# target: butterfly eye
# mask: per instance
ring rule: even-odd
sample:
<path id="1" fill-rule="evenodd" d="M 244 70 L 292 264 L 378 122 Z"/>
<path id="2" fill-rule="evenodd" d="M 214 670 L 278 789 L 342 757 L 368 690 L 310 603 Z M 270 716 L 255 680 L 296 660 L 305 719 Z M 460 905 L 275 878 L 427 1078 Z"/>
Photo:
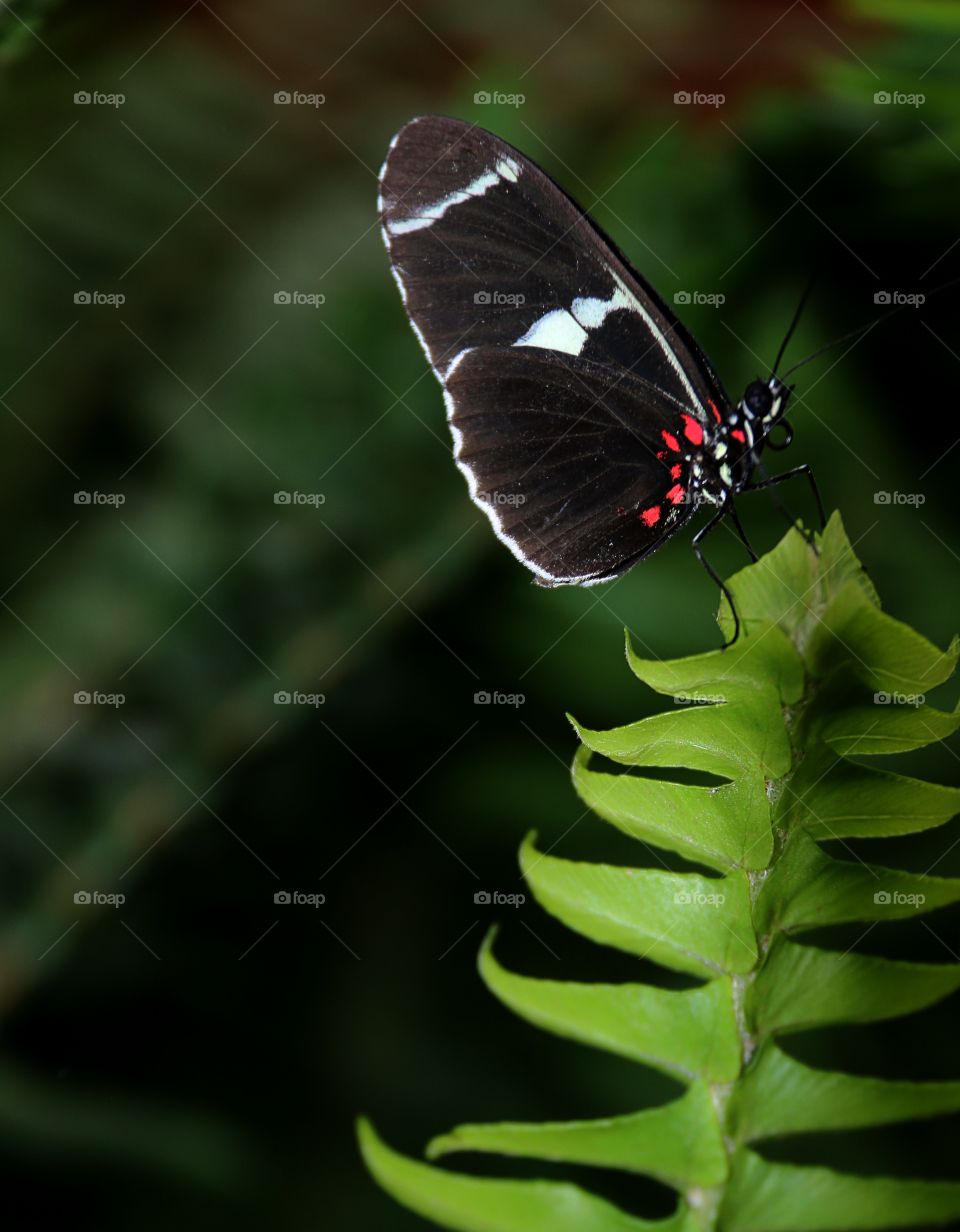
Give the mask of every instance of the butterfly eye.
<path id="1" fill-rule="evenodd" d="M 772 405 L 772 395 L 768 386 L 760 381 L 753 381 L 746 389 L 743 400 L 746 407 L 756 416 L 762 418 L 770 409 Z"/>

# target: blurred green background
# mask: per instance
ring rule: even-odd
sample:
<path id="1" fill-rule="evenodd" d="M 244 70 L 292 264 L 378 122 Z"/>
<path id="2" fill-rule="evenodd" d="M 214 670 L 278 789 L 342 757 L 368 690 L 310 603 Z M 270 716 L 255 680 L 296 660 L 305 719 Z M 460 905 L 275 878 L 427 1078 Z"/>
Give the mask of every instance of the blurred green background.
<path id="1" fill-rule="evenodd" d="M 478 891 L 520 892 L 514 852 L 528 828 L 562 854 L 648 864 L 651 856 L 582 814 L 566 776 L 574 741 L 563 712 L 604 728 L 654 708 L 622 662 L 622 627 L 659 657 L 716 646 L 715 590 L 681 540 L 609 587 L 542 591 L 494 539 L 453 465 L 439 392 L 404 317 L 375 222 L 376 173 L 392 133 L 415 113 L 444 112 L 484 124 L 523 149 L 577 196 L 669 300 L 682 291 L 725 297 L 680 308 L 735 396 L 770 364 L 811 268 L 821 275 L 789 355 L 793 360 L 877 314 L 876 295 L 922 293 L 960 273 L 960 5 L 935 3 L 516 3 L 148 3 L 128 8 L 90 2 L 5 4 L 2 13 L 0 392 L 4 444 L 3 695 L 0 1126 L 5 1194 L 33 1214 L 101 1228 L 420 1228 L 364 1176 L 352 1139 L 352 1117 L 365 1110 L 391 1142 L 410 1152 L 457 1120 L 587 1117 L 628 1111 L 668 1095 L 668 1080 L 534 1032 L 485 995 L 473 967 L 482 932 L 499 917 L 503 960 L 535 973 L 609 979 L 637 977 L 637 964 L 573 938 L 530 905 L 496 910 L 473 901 Z M 958 623 L 960 292 L 954 287 L 798 372 L 794 447 L 775 463 L 811 462 L 892 612 L 944 643 Z M 795 1053 L 822 1064 L 911 1077 L 960 1076 L 950 1003 L 903 1023 L 820 1033 L 794 1042 Z M 779 1157 L 925 1176 L 956 1171 L 957 1120 L 778 1146 Z M 918 925 L 835 933 L 828 942 L 945 961 L 960 951 L 958 915 L 944 912 Z M 884 848 L 883 862 L 960 874 L 960 826 Z M 567 1169 L 640 1214 L 666 1210 L 666 1191 L 652 1184 Z M 785 523 L 761 494 L 741 504 L 757 546 L 771 547 Z M 946 782 L 960 782 L 955 746 L 902 761 Z M 723 570 L 744 564 L 742 549 L 721 532 L 711 555 Z M 520 707 L 474 705 L 477 690 L 524 694 Z M 323 694 L 323 704 L 275 704 L 277 691 Z M 677 91 L 724 95 L 721 105 L 674 103 Z M 924 504 L 876 504 L 876 492 L 922 494 Z M 292 892 L 326 896 L 322 907 L 274 901 Z M 279 491 L 312 495 L 312 503 L 275 503 Z M 508 1161 L 493 1171 L 550 1174 Z M 76 703 L 81 691 L 125 700 Z M 276 92 L 324 97 L 278 104 Z"/>

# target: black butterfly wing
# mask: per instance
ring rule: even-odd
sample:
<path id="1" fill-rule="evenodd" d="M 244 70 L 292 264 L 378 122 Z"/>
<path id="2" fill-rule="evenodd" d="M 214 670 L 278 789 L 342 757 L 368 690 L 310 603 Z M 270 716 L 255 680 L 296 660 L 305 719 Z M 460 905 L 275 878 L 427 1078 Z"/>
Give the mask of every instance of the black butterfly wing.
<path id="1" fill-rule="evenodd" d="M 692 513 L 684 430 L 691 430 L 692 418 L 637 375 L 580 357 L 540 348 L 482 347 L 465 350 L 450 367 L 445 382 L 445 396 L 458 465 L 467 477 L 471 495 L 489 518 L 500 540 L 547 585 L 600 582 L 615 577 L 661 545 Z"/>
<path id="2" fill-rule="evenodd" d="M 459 120 L 428 115 L 409 122 L 393 139 L 381 173 L 379 204 L 383 234 L 405 307 L 429 360 L 441 381 L 452 360 L 467 346 L 542 347 L 633 370 L 706 423 L 711 421 L 710 402 L 722 408 L 728 401 L 708 360 L 669 308 L 621 255 L 615 246 L 550 177 L 518 151 L 489 132 Z"/>

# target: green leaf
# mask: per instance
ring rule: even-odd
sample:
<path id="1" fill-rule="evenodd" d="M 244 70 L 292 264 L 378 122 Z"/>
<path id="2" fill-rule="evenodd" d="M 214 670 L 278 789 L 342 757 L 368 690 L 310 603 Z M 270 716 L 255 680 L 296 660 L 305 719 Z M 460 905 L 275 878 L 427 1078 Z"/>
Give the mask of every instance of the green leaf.
<path id="1" fill-rule="evenodd" d="M 767 1162 L 750 1150 L 742 1149 L 737 1155 L 721 1211 L 721 1225 L 725 1232 L 836 1232 L 858 1229 L 879 1229 L 942 1222 L 960 1216 L 960 1183 L 853 1176 L 818 1167 L 805 1167 Z"/>
<path id="2" fill-rule="evenodd" d="M 874 1022 L 925 1008 L 960 988 L 960 966 L 900 961 L 803 945 L 791 935 L 833 925 L 908 918 L 960 900 L 960 882 L 832 857 L 819 844 L 831 838 L 897 836 L 943 824 L 960 809 L 960 791 L 874 769 L 854 758 L 919 749 L 960 729 L 960 716 L 933 709 L 920 697 L 869 700 L 876 692 L 924 694 L 946 679 L 957 663 L 957 644 L 945 652 L 885 613 L 836 516 L 812 545 L 792 530 L 768 556 L 729 579 L 744 629 L 733 648 L 666 662 L 626 654 L 636 677 L 669 700 L 662 713 L 606 731 L 574 725 L 580 740 L 572 771 L 574 787 L 593 812 L 637 840 L 677 854 L 704 871 L 679 872 L 574 861 L 539 852 L 531 835 L 519 852 L 524 879 L 541 907 L 586 938 L 704 981 L 677 992 L 638 982 L 588 983 L 527 977 L 502 968 L 486 940 L 478 964 L 489 989 L 515 1013 L 549 1032 L 662 1071 L 685 1084 L 685 1094 L 665 1105 L 603 1120 L 463 1125 L 430 1143 L 431 1156 L 469 1150 L 644 1174 L 680 1189 L 685 1203 L 662 1227 L 694 1232 L 821 1232 L 928 1224 L 960 1216 L 960 1184 L 847 1176 L 826 1168 L 767 1162 L 747 1144 L 800 1135 L 866 1128 L 960 1111 L 960 1082 L 903 1082 L 815 1069 L 790 1057 L 777 1036 L 832 1024 Z M 572 1186 L 455 1176 L 391 1156 L 378 1157 L 382 1181 L 408 1205 L 454 1228 L 592 1232 L 649 1226 Z M 721 602 L 720 625 L 730 630 L 730 613 Z"/>
<path id="3" fill-rule="evenodd" d="M 699 691 L 717 693 L 740 686 L 759 691 L 764 701 L 775 700 L 787 704 L 797 701 L 803 690 L 803 664 L 791 640 L 776 624 L 767 623 L 759 626 L 754 636 L 745 638 L 726 649 L 674 660 L 646 659 L 636 654 L 627 634 L 626 652 L 629 665 L 636 676 L 655 691 L 668 696 Z"/>
<path id="4" fill-rule="evenodd" d="M 928 706 L 886 702 L 869 706 L 859 706 L 837 712 L 828 718 L 821 730 L 822 737 L 835 752 L 842 755 L 871 755 L 907 752 L 947 738 L 960 728 L 960 711 L 945 713 Z M 888 699 L 896 695 L 882 694 Z"/>
<path id="5" fill-rule="evenodd" d="M 679 971 L 710 977 L 723 972 L 749 972 L 757 958 L 756 941 L 750 915 L 750 886 L 742 872 L 717 879 L 691 874 L 676 874 L 654 869 L 636 869 L 568 861 L 537 852 L 531 835 L 521 849 L 520 862 L 525 880 L 542 907 L 580 934 Z"/>
<path id="6" fill-rule="evenodd" d="M 765 710 L 756 704 L 756 696 L 746 696 L 743 686 L 724 685 L 724 693 L 695 689 L 675 694 L 676 710 L 655 715 L 624 727 L 602 732 L 592 731 L 571 720 L 582 742 L 594 751 L 624 764 L 695 769 L 726 777 L 741 772 L 778 777 L 789 769 L 791 754 L 790 745 L 782 723 L 771 724 Z"/>
<path id="7" fill-rule="evenodd" d="M 590 749 L 620 763 L 639 766 L 685 767 L 727 777 L 743 768 L 746 761 L 754 769 L 759 767 L 751 742 L 732 736 L 731 729 L 737 725 L 736 708 L 727 704 L 727 696 L 697 694 L 679 694 L 679 703 L 684 709 L 658 714 L 627 726 L 607 731 L 593 731 L 579 724 L 572 716 L 568 716 L 581 741 Z"/>
<path id="8" fill-rule="evenodd" d="M 871 1022 L 899 1016 L 931 1005 L 960 987 L 960 964 L 926 964 L 898 961 L 855 953 L 839 953 L 780 939 L 774 944 L 750 991 L 748 1005 L 760 1033 L 802 1029 L 839 1022 Z"/>
<path id="9" fill-rule="evenodd" d="M 590 770 L 590 751 L 585 746 L 575 754 L 572 782 L 581 798 L 593 811 L 632 837 L 675 852 L 692 860 L 724 872 L 733 867 L 763 868 L 773 847 L 768 802 L 761 782 L 742 779 L 716 787 L 700 787 L 626 774 L 612 774 Z"/>
<path id="10" fill-rule="evenodd" d="M 945 824 L 960 810 L 960 789 L 928 783 L 834 758 L 826 753 L 806 759 L 783 799 L 782 824 L 803 826 L 813 837 L 823 840 L 854 837 L 885 837 L 917 832 Z"/>
<path id="11" fill-rule="evenodd" d="M 704 1083 L 693 1084 L 683 1096 L 666 1105 L 628 1115 L 601 1120 L 542 1124 L 463 1125 L 429 1143 L 427 1155 L 432 1159 L 453 1151 L 471 1150 L 616 1168 L 651 1176 L 677 1188 L 719 1185 L 727 1176 L 727 1158 L 711 1096 Z"/>
<path id="12" fill-rule="evenodd" d="M 807 615 L 816 605 L 818 581 L 818 557 L 798 530 L 791 530 L 776 547 L 759 561 L 735 574 L 727 580 L 727 585 L 734 598 L 743 631 L 760 645 L 765 626 L 778 626 L 793 638 L 802 627 Z M 718 621 L 725 637 L 729 638 L 733 631 L 733 620 L 725 596 L 722 601 Z"/>
<path id="13" fill-rule="evenodd" d="M 729 979 L 724 976 L 700 987 L 682 991 L 669 991 L 641 984 L 588 984 L 530 978 L 506 971 L 492 956 L 492 933 L 481 950 L 478 970 L 490 990 L 514 1012 L 548 1031 L 657 1068 L 688 1083 L 700 1079 L 718 1083 L 732 1080 L 738 1070 L 740 1051 Z"/>
<path id="14" fill-rule="evenodd" d="M 731 1128 L 741 1142 L 814 1131 L 851 1129 L 888 1124 L 910 1119 L 929 1117 L 960 1111 L 960 1082 L 919 1082 L 895 1081 L 813 1069 L 788 1056 L 771 1039 L 762 1046 L 736 1089 L 731 1101 Z"/>
<path id="15" fill-rule="evenodd" d="M 358 1137 L 365 1164 L 382 1187 L 399 1201 L 426 1218 L 458 1232 L 614 1232 L 695 1232 L 684 1206 L 667 1220 L 649 1221 L 630 1216 L 609 1203 L 570 1183 L 529 1180 L 480 1179 L 448 1172 L 404 1157 L 383 1144 L 367 1120 L 358 1122 Z"/>
<path id="16" fill-rule="evenodd" d="M 766 934 L 777 929 L 789 932 L 848 922 L 910 918 L 960 900 L 960 879 L 946 879 L 835 859 L 827 855 L 807 833 L 798 830 L 792 834 L 773 870 L 764 882 L 755 905 L 756 927 Z"/>
<path id="17" fill-rule="evenodd" d="M 958 643 L 956 638 L 947 651 L 942 651 L 908 626 L 880 611 L 856 583 L 851 582 L 833 598 L 812 632 L 807 655 L 808 669 L 812 675 L 824 677 L 842 665 L 853 671 L 870 690 L 916 694 L 926 694 L 953 674 L 958 659 Z"/>

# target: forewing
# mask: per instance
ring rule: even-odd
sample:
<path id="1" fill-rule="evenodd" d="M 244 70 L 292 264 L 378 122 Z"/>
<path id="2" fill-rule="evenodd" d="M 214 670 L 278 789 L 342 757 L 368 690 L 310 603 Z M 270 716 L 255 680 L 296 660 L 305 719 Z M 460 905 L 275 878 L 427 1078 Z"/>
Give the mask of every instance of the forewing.
<path id="1" fill-rule="evenodd" d="M 634 371 L 705 423 L 710 421 L 709 402 L 724 405 L 726 398 L 705 356 L 652 288 L 633 270 L 611 242 L 549 176 L 518 151 L 487 131 L 455 119 L 427 116 L 412 121 L 395 136 L 381 172 L 380 213 L 384 237 L 406 310 L 433 368 L 442 381 L 456 356 L 467 347 L 548 349 Z"/>

